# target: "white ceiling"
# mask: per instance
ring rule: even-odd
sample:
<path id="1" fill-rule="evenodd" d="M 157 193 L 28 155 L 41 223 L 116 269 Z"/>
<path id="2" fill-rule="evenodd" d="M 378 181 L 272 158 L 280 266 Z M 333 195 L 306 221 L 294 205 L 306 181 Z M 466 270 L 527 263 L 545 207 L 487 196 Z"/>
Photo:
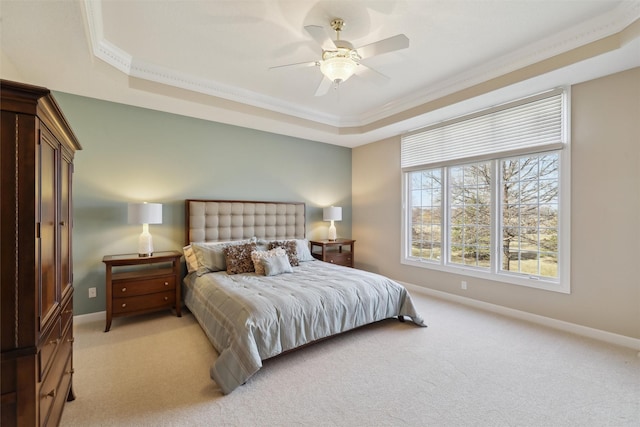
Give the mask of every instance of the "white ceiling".
<path id="1" fill-rule="evenodd" d="M 640 18 L 640 0 L 392 0 L 224 0 L 190 1 L 168 0 L 120 0 L 14 1 L 0 0 L 2 77 L 44 86 L 55 90 L 351 147 L 385 138 L 444 118 L 563 84 L 570 84 L 640 65 L 639 30 L 588 59 L 563 63 L 533 78 L 513 77 L 491 88 L 491 93 L 458 104 L 455 94 L 513 72 L 567 53 L 619 34 Z M 362 61 L 390 78 L 383 86 L 356 75 L 321 98 L 313 95 L 322 77 L 318 67 L 269 70 L 272 66 L 320 59 L 321 49 L 304 29 L 305 24 L 329 27 L 329 21 L 338 16 L 347 22 L 341 36 L 357 47 L 402 33 L 410 39 L 409 48 Z"/>

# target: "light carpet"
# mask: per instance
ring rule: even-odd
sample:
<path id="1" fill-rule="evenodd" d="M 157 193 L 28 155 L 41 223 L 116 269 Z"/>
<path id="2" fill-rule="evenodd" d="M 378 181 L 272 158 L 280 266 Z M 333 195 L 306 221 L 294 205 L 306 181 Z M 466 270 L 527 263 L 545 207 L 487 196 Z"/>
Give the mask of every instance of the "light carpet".
<path id="1" fill-rule="evenodd" d="M 429 327 L 425 328 L 391 319 L 353 331 L 264 362 L 264 367 L 245 384 L 224 397 L 209 376 L 209 369 L 217 354 L 190 313 L 178 318 L 166 312 L 114 320 L 110 333 L 103 333 L 104 321 L 76 324 L 74 354 L 76 400 L 65 405 L 61 426 L 640 426 L 640 361 L 635 351 L 414 293 L 413 300 Z"/>

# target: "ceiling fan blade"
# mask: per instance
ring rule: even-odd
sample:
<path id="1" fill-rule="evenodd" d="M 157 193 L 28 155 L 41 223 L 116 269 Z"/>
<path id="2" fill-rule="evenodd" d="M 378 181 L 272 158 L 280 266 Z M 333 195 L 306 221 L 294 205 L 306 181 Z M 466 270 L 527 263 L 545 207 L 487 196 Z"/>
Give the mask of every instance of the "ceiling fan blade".
<path id="1" fill-rule="evenodd" d="M 366 78 L 369 82 L 380 85 L 385 84 L 391 79 L 389 77 L 381 73 L 376 70 L 361 63 L 359 63 L 355 73 L 359 77 Z"/>
<path id="2" fill-rule="evenodd" d="M 327 33 L 324 27 L 320 26 L 312 25 L 308 25 L 304 27 L 311 36 L 322 48 L 326 50 L 335 48 L 334 42 Z"/>
<path id="3" fill-rule="evenodd" d="M 288 64 L 270 67 L 269 69 L 288 68 L 286 67 L 295 68 L 303 68 L 308 67 L 319 66 L 320 65 L 319 61 L 311 61 L 309 62 L 305 62 Z"/>
<path id="4" fill-rule="evenodd" d="M 315 96 L 322 96 L 326 94 L 329 90 L 333 84 L 333 82 L 324 76 L 323 77 L 314 95 Z"/>
<path id="5" fill-rule="evenodd" d="M 409 39 L 403 34 L 398 34 L 398 35 L 363 46 L 356 49 L 362 59 L 363 59 L 390 52 L 402 49 L 409 47 Z"/>

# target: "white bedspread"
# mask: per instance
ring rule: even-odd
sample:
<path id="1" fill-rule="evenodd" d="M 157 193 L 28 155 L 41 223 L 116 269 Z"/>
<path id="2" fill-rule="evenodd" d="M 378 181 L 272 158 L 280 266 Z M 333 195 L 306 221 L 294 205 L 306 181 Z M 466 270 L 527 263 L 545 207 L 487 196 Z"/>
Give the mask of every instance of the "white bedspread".
<path id="1" fill-rule="evenodd" d="M 262 361 L 296 347 L 364 325 L 395 316 L 408 316 L 416 325 L 425 326 L 423 319 L 416 311 L 408 292 L 403 286 L 383 276 L 356 269 L 316 261 L 302 263 L 291 273 L 270 277 L 260 276 L 253 273 L 229 275 L 225 272 L 208 273 L 200 277 L 192 274 L 185 278 L 185 303 L 194 315 L 220 355 L 211 368 L 211 376 L 226 395 L 245 382 L 262 367 Z"/>

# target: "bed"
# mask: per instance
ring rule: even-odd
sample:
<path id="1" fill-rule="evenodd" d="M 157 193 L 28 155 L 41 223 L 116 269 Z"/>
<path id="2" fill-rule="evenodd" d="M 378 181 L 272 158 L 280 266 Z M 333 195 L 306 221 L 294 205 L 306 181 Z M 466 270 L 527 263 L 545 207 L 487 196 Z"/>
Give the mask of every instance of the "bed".
<path id="1" fill-rule="evenodd" d="M 185 201 L 186 213 L 186 245 L 184 249 L 188 272 L 183 282 L 184 301 L 219 354 L 209 373 L 225 395 L 230 393 L 261 369 L 264 360 L 328 337 L 368 324 L 394 317 L 403 322 L 406 315 L 417 326 L 426 326 L 414 306 L 410 296 L 403 286 L 381 275 L 319 261 L 311 256 L 305 234 L 305 203 L 262 202 L 189 199 Z"/>

